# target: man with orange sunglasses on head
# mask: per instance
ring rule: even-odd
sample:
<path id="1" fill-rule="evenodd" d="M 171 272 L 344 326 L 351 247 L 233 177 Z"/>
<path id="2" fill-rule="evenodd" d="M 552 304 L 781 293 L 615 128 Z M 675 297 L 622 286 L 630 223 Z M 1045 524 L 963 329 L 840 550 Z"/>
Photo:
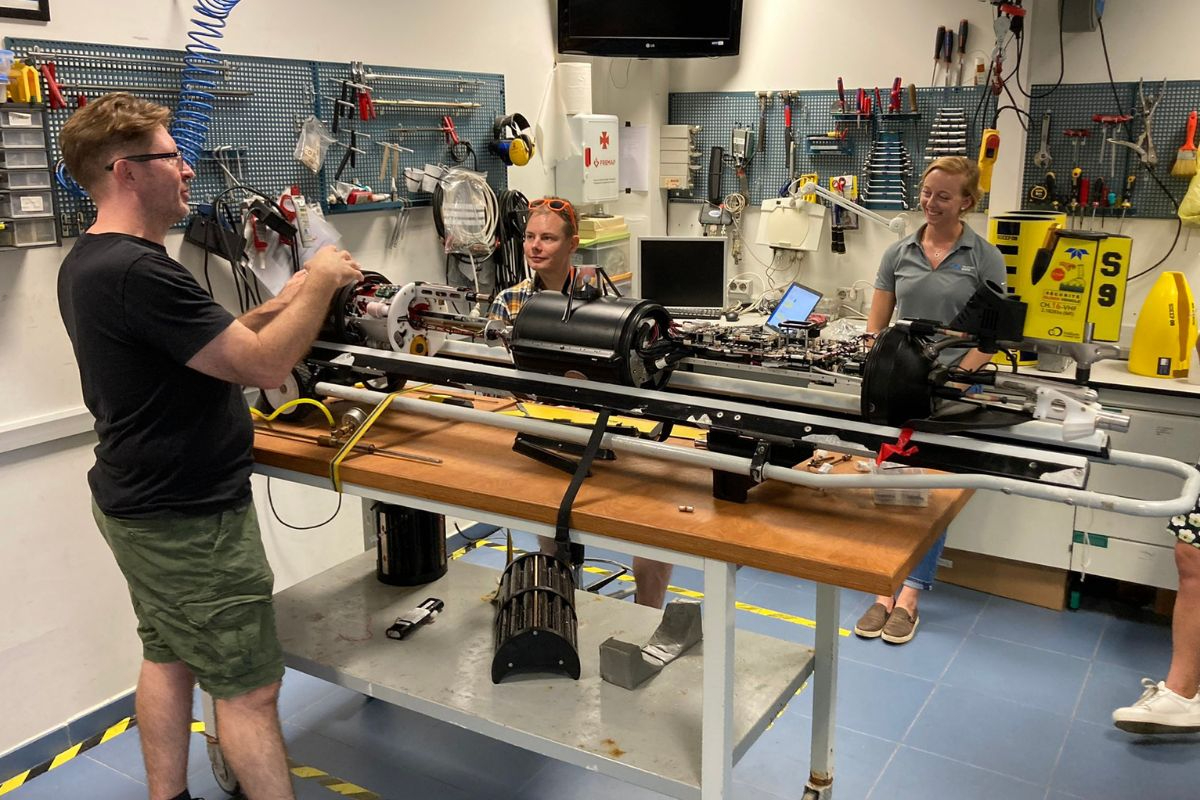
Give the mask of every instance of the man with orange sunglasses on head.
<path id="1" fill-rule="evenodd" d="M 577 214 L 570 202 L 559 197 L 547 197 L 529 201 L 529 215 L 524 237 L 524 256 L 533 276 L 499 293 L 491 303 L 488 317 L 512 325 L 523 306 L 536 292 L 546 289 L 562 291 L 572 273 L 571 257 L 579 245 Z M 632 567 L 636 584 L 635 603 L 657 608 L 662 608 L 672 568 L 670 564 L 634 556 Z M 553 540 L 540 536 L 542 552 L 553 553 L 555 548 Z"/>

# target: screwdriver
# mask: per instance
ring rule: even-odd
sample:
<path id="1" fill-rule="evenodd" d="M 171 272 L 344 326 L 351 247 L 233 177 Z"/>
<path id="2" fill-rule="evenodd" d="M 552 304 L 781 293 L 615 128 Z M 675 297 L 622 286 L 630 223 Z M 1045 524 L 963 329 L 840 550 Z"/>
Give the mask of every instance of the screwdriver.
<path id="1" fill-rule="evenodd" d="M 939 26 L 937 29 L 935 45 L 933 74 L 931 75 L 930 86 L 935 85 L 937 67 L 942 57 L 942 53 L 947 32 L 945 26 Z"/>
<path id="2" fill-rule="evenodd" d="M 1084 213 L 1089 204 L 1090 186 L 1090 179 L 1086 177 L 1081 177 L 1078 182 L 1079 190 L 1078 200 L 1079 204 L 1079 224 L 1082 229 L 1084 222 Z"/>
<path id="3" fill-rule="evenodd" d="M 969 24 L 967 19 L 962 19 L 960 23 L 957 42 L 958 46 L 959 61 L 958 66 L 958 85 L 963 86 L 963 73 L 965 58 L 966 47 L 968 35 Z"/>
<path id="4" fill-rule="evenodd" d="M 944 83 L 946 87 L 952 86 L 952 61 L 954 49 L 954 41 L 955 35 L 953 31 L 947 29 L 945 37 L 943 51 L 943 58 L 945 62 Z"/>
<path id="5" fill-rule="evenodd" d="M 1131 173 L 1127 177 L 1125 186 L 1121 200 L 1122 213 L 1118 231 L 1118 235 L 1123 228 L 1123 224 L 1127 211 L 1132 205 L 1132 197 L 1136 182 L 1136 175 Z"/>
<path id="6" fill-rule="evenodd" d="M 838 104 L 838 110 L 841 114 L 846 112 L 846 102 L 842 77 L 837 77 L 837 90 L 839 99 Z"/>

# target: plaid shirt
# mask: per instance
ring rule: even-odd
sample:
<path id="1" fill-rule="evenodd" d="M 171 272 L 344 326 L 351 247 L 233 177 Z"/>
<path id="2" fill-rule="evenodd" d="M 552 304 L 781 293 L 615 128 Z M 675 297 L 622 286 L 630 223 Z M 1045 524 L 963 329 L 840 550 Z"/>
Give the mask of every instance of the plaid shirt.
<path id="1" fill-rule="evenodd" d="M 502 321 L 505 325 L 512 324 L 526 302 L 537 292 L 541 290 L 540 280 L 535 276 L 504 290 L 495 296 L 488 311 L 488 318 Z"/>

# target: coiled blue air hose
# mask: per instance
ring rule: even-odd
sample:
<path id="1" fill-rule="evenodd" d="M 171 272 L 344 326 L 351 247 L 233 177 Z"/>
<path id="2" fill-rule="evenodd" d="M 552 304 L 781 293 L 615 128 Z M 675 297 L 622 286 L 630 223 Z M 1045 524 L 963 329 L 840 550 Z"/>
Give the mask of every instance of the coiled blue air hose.
<path id="1" fill-rule="evenodd" d="M 191 42 L 186 46 L 185 65 L 182 73 L 180 102 L 172 124 L 171 133 L 187 163 L 194 167 L 199 159 L 213 111 L 215 97 L 211 90 L 216 88 L 220 72 L 212 66 L 219 63 L 213 54 L 221 52 L 217 42 L 222 39 L 227 17 L 240 0 L 200 0 L 193 8 L 199 16 L 192 19 L 195 28 L 187 35 Z"/>

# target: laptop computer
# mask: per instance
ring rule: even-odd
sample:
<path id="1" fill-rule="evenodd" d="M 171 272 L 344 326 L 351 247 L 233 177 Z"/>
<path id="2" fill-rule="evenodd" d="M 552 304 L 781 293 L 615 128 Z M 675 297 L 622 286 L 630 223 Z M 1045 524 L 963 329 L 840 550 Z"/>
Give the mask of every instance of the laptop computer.
<path id="1" fill-rule="evenodd" d="M 793 282 L 785 292 L 779 303 L 772 312 L 765 324 L 769 329 L 779 332 L 782 324 L 792 322 L 804 322 L 812 314 L 823 295 L 819 291 L 795 282 Z"/>

